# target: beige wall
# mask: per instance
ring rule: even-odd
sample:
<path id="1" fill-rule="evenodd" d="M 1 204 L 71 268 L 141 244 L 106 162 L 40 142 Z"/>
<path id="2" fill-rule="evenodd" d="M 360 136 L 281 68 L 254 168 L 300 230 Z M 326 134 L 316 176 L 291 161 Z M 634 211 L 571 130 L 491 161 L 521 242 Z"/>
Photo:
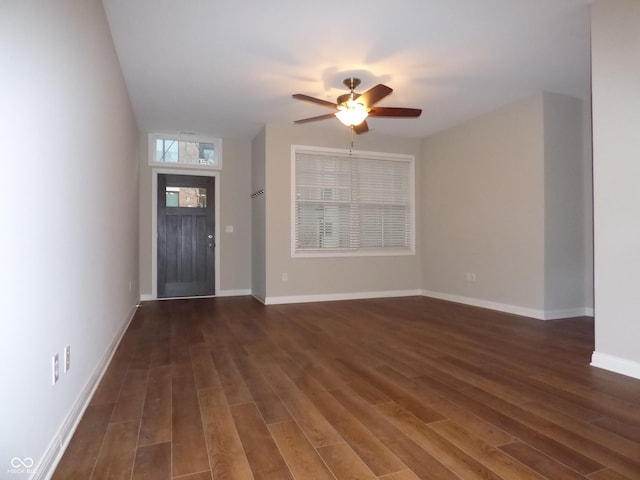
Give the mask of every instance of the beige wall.
<path id="1" fill-rule="evenodd" d="M 140 255 L 139 260 L 140 292 L 142 299 L 148 298 L 152 298 L 152 241 L 153 237 L 152 220 L 152 172 L 148 162 L 148 134 L 142 133 L 139 138 L 139 163 L 140 167 L 138 207 L 139 211 L 139 243 Z"/>
<path id="2" fill-rule="evenodd" d="M 223 167 L 219 174 L 219 182 L 216 186 L 219 191 L 220 230 L 216 235 L 220 261 L 218 267 L 220 274 L 220 285 L 215 289 L 219 295 L 225 295 L 242 293 L 247 295 L 251 289 L 251 240 L 252 236 L 251 215 L 251 142 L 231 139 L 222 139 L 222 159 Z M 153 232 L 152 224 L 153 216 L 153 197 L 152 192 L 153 170 L 148 161 L 148 134 L 140 135 L 140 182 L 139 197 L 140 219 L 140 290 L 142 299 L 153 298 L 152 266 L 153 256 L 152 252 Z M 233 226 L 233 233 L 226 232 L 226 226 Z"/>
<path id="3" fill-rule="evenodd" d="M 291 258 L 291 144 L 348 148 L 351 139 L 348 131 L 316 125 L 269 124 L 254 143 L 254 181 L 257 189 L 264 168 L 266 197 L 253 203 L 255 207 L 266 208 L 254 220 L 254 227 L 265 230 L 264 246 L 254 246 L 254 261 L 264 248 L 264 293 L 253 294 L 269 303 L 401 292 L 416 292 L 541 318 L 557 318 L 592 313 L 590 259 L 590 155 L 586 146 L 583 104 L 580 100 L 556 94 L 541 93 L 521 100 L 459 126 L 420 141 L 403 138 L 382 138 L 372 134 L 355 137 L 355 149 L 415 154 L 416 158 L 417 204 L 416 229 L 416 255 L 407 257 Z"/>
<path id="4" fill-rule="evenodd" d="M 322 147 L 349 148 L 351 140 L 349 129 L 337 126 L 287 124 L 267 124 L 266 129 L 265 163 L 266 167 L 266 292 L 267 302 L 277 302 L 285 299 L 293 301 L 326 295 L 335 298 L 342 296 L 355 296 L 366 293 L 418 291 L 420 283 L 419 250 L 416 255 L 388 257 L 308 258 L 291 258 L 291 145 L 296 144 Z M 421 175 L 420 140 L 404 138 L 382 137 L 371 133 L 355 137 L 355 149 L 360 150 L 399 153 L 415 155 L 416 163 L 416 178 Z M 419 226 L 417 230 L 417 245 L 420 245 Z M 289 279 L 283 282 L 282 273 L 287 273 Z"/>
<path id="5" fill-rule="evenodd" d="M 252 202 L 252 295 L 264 302 L 266 294 L 266 194 L 255 195 Z M 265 189 L 265 166 L 266 144 L 266 132 L 264 127 L 252 142 L 252 155 L 251 190 L 252 194 Z"/>
<path id="6" fill-rule="evenodd" d="M 593 4 L 592 19 L 592 75 L 594 182 L 594 205 L 596 341 L 593 364 L 640 378 L 640 313 L 638 272 L 640 268 L 640 190 L 637 185 L 640 174 L 640 48 L 640 3 L 636 0 L 598 0 Z"/>
<path id="7" fill-rule="evenodd" d="M 541 318 L 552 318 L 589 313 L 591 301 L 585 298 L 586 255 L 585 250 L 585 211 L 588 201 L 585 197 L 585 172 L 588 159 L 583 149 L 582 106 L 578 100 L 558 95 L 537 94 L 425 139 L 423 147 L 422 206 L 421 214 L 423 225 L 422 284 L 427 294 Z M 467 279 L 469 273 L 475 276 L 475 280 Z"/>
<path id="8" fill-rule="evenodd" d="M 544 232 L 542 227 L 544 219 L 543 106 L 540 94 L 509 105 L 499 110 L 425 139 L 423 151 L 424 164 L 422 208 L 424 252 L 422 259 L 423 289 L 432 292 L 520 307 L 534 311 L 544 307 Z M 476 281 L 466 280 L 467 272 L 475 273 Z"/>
<path id="9" fill-rule="evenodd" d="M 220 289 L 222 294 L 244 293 L 248 294 L 251 289 L 251 248 L 252 236 L 251 213 L 251 142 L 227 139 L 223 143 L 223 167 L 220 179 L 220 224 L 221 230 L 218 236 L 220 249 Z M 233 233 L 226 232 L 226 226 L 233 225 Z"/>

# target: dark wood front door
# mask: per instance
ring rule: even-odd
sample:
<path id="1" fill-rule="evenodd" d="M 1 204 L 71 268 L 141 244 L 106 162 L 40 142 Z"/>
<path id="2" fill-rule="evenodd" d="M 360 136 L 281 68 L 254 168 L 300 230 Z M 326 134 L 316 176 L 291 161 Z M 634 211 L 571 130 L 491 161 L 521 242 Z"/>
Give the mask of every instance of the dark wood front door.
<path id="1" fill-rule="evenodd" d="M 214 263 L 215 233 L 214 177 L 158 174 L 157 206 L 158 218 L 157 254 L 158 276 L 158 298 L 215 295 L 215 267 Z"/>

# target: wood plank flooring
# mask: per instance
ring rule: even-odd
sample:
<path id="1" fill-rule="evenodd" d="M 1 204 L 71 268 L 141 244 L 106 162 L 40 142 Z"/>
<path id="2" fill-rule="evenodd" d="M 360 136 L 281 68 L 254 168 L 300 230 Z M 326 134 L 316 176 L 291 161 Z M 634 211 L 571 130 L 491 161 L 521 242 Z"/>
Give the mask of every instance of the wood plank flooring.
<path id="1" fill-rule="evenodd" d="M 422 297 L 266 306 L 249 297 L 146 302 L 139 308 L 54 475 L 54 480 L 146 480 L 414 480 L 419 479 L 640 480 L 640 381 L 590 367 L 593 339 L 593 319 L 578 318 L 545 322 Z"/>

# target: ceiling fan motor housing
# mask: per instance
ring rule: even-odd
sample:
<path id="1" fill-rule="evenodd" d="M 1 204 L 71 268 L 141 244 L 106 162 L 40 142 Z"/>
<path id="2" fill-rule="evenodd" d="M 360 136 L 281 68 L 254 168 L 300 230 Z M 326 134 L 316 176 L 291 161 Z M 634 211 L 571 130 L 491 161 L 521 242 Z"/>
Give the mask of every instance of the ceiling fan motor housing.
<path id="1" fill-rule="evenodd" d="M 361 95 L 354 92 L 346 94 L 343 94 L 337 97 L 337 105 L 341 105 L 345 103 L 349 100 L 353 100 L 357 99 Z"/>

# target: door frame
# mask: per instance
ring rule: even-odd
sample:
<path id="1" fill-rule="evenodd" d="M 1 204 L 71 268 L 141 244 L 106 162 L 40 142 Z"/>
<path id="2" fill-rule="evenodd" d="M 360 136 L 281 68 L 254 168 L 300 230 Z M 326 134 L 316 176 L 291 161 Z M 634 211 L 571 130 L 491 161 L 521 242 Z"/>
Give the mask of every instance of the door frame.
<path id="1" fill-rule="evenodd" d="M 158 222 L 157 218 L 158 210 L 157 206 L 158 198 L 157 194 L 158 186 L 158 174 L 214 177 L 215 242 L 214 249 L 214 277 L 215 281 L 214 290 L 214 295 L 218 295 L 220 287 L 220 251 L 219 247 L 220 243 L 220 172 L 180 168 L 153 168 L 152 171 L 152 235 L 151 241 L 152 249 L 152 270 L 151 274 L 152 288 L 152 296 L 154 300 L 165 300 L 172 297 L 158 299 L 158 288 L 157 284 L 158 276 L 157 256 L 158 252 L 157 246 L 158 228 Z"/>

